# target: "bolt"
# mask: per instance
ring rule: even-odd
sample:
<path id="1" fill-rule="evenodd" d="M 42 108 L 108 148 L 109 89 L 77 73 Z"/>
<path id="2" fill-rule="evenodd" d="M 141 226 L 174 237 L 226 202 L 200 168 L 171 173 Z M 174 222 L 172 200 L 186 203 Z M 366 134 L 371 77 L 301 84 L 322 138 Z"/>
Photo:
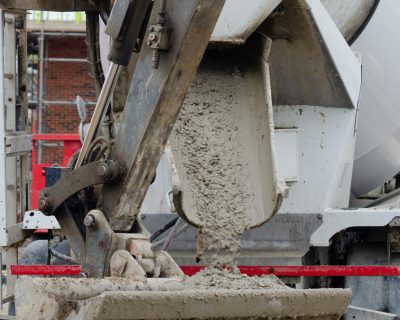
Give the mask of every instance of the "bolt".
<path id="1" fill-rule="evenodd" d="M 97 169 L 97 173 L 98 173 L 100 177 L 104 177 L 108 174 L 109 170 L 107 165 L 106 164 L 102 164 L 100 165 L 99 165 Z"/>
<path id="2" fill-rule="evenodd" d="M 40 211 L 46 212 L 51 211 L 51 205 L 47 199 L 45 198 L 41 198 L 39 201 L 39 202 L 38 206 Z"/>
<path id="3" fill-rule="evenodd" d="M 100 241 L 99 244 L 98 243 L 100 249 L 104 249 L 105 247 L 104 241 Z"/>
<path id="4" fill-rule="evenodd" d="M 150 33 L 149 36 L 149 41 L 153 42 L 157 41 L 158 37 L 156 33 Z"/>
<path id="5" fill-rule="evenodd" d="M 152 58 L 152 63 L 151 65 L 152 69 L 158 69 L 160 60 L 160 53 L 157 49 L 153 49 Z"/>
<path id="6" fill-rule="evenodd" d="M 97 168 L 97 174 L 104 180 L 108 182 L 110 182 L 114 180 L 118 177 L 119 171 L 118 167 L 115 163 L 111 161 L 107 161 L 106 163 L 101 163 Z"/>
<path id="7" fill-rule="evenodd" d="M 92 228 L 96 225 L 96 221 L 95 217 L 92 214 L 88 214 L 84 219 L 84 225 L 88 228 Z"/>

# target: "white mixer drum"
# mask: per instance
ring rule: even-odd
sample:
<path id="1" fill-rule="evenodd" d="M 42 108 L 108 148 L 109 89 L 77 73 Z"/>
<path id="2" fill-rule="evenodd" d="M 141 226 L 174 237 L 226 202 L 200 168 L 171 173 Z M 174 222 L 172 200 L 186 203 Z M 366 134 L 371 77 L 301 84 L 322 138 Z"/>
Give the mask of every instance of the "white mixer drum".
<path id="1" fill-rule="evenodd" d="M 380 1 L 378 0 L 320 0 L 324 5 L 341 32 L 348 42 L 352 42 L 359 34 L 363 29 L 363 28 L 369 20 Z"/>
<path id="2" fill-rule="evenodd" d="M 352 192 L 357 196 L 364 194 L 385 182 L 400 171 L 400 150 L 399 146 L 400 132 L 400 90 L 396 86 L 400 79 L 400 65 L 397 61 L 400 54 L 400 45 L 396 45 L 394 33 L 400 28 L 400 0 L 321 0 L 346 39 L 355 51 L 359 52 L 362 58 L 363 70 L 363 82 L 359 107 L 360 111 L 358 126 L 358 133 L 356 145 Z M 273 0 L 255 0 L 248 3 L 244 6 L 242 0 L 227 0 L 226 4 L 210 41 L 219 42 L 242 43 L 250 35 L 281 1 Z M 311 6 L 312 0 L 308 0 Z"/>
<path id="3" fill-rule="evenodd" d="M 400 64 L 398 60 L 400 56 L 400 45 L 395 41 L 397 32 L 400 28 L 400 1 L 396 0 L 321 0 L 344 36 L 352 44 L 352 48 L 361 55 L 363 67 L 363 81 L 359 109 L 358 132 L 356 146 L 352 187 L 352 191 L 355 196 L 363 195 L 388 180 L 400 171 L 400 90 L 397 85 L 400 81 Z M 211 38 L 211 42 L 243 44 L 247 39 L 279 4 L 282 0 L 253 0 L 245 3 L 241 0 L 227 0 L 219 20 Z M 105 57 L 108 50 L 107 37 L 101 32 L 101 47 L 103 68 L 107 70 L 107 62 Z M 313 1 L 319 0 L 307 0 L 311 5 Z"/>
<path id="4" fill-rule="evenodd" d="M 352 191 L 356 196 L 360 196 L 381 185 L 400 171 L 400 65 L 399 61 L 400 53 L 400 44 L 396 41 L 397 33 L 400 28 L 400 2 L 396 0 L 381 0 L 369 22 L 351 47 L 361 54 L 363 69 L 363 79 L 360 102 L 360 108 L 353 174 Z"/>
<path id="5" fill-rule="evenodd" d="M 344 36 L 352 45 L 352 49 L 360 54 L 363 68 L 363 76 L 359 107 L 359 113 L 352 185 L 352 192 L 354 196 L 362 196 L 380 185 L 400 172 L 400 65 L 399 61 L 400 53 L 400 45 L 396 40 L 397 32 L 400 28 L 400 0 L 321 0 L 324 4 Z"/>
<path id="6" fill-rule="evenodd" d="M 243 44 L 247 39 L 281 2 L 283 0 L 253 0 L 249 1 L 237 0 L 226 0 L 226 2 L 213 33 L 211 37 L 211 42 L 228 43 Z"/>

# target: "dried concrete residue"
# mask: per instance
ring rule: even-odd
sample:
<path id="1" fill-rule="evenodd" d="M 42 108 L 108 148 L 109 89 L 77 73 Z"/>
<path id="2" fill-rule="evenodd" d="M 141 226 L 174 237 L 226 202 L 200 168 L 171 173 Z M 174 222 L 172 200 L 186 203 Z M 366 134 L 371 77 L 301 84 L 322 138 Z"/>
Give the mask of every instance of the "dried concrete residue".
<path id="1" fill-rule="evenodd" d="M 225 82 L 218 73 L 213 73 L 213 68 L 209 68 L 197 77 L 186 100 L 176 124 L 171 143 L 178 166 L 184 176 L 188 178 L 189 187 L 194 196 L 192 207 L 196 210 L 199 221 L 199 233 L 198 246 L 204 246 L 204 250 L 215 253 L 213 263 L 224 264 L 233 264 L 240 250 L 240 237 L 249 227 L 248 209 L 251 205 L 252 195 L 243 181 L 249 177 L 249 166 L 243 162 L 243 148 L 237 123 L 239 120 L 232 111 L 235 103 L 232 93 L 239 89 L 241 81 L 233 80 L 229 83 Z M 233 79 L 242 77 L 239 70 L 229 66 Z"/>
<path id="2" fill-rule="evenodd" d="M 141 282 L 115 278 L 95 279 L 66 279 L 58 286 L 59 279 L 24 277 L 18 278 L 15 296 L 19 319 L 53 319 L 58 320 L 75 319 L 150 319 L 285 319 L 339 319 L 344 312 L 350 300 L 350 290 L 331 289 L 311 290 L 297 290 L 287 288 L 274 277 L 251 278 L 234 274 L 214 268 L 213 270 L 205 270 L 185 281 L 186 287 L 168 292 L 157 289 L 167 283 L 161 279 L 149 279 L 149 286 L 144 288 Z M 74 286 L 69 288 L 68 281 Z"/>
<path id="3" fill-rule="evenodd" d="M 285 284 L 274 275 L 268 275 L 260 277 L 254 276 L 251 277 L 244 274 L 240 274 L 239 272 L 229 271 L 226 269 L 214 268 L 210 267 L 202 270 L 193 276 L 185 279 L 184 283 L 185 289 L 211 289 L 220 290 L 224 289 L 237 290 L 262 289 L 274 289 L 291 290 Z"/>

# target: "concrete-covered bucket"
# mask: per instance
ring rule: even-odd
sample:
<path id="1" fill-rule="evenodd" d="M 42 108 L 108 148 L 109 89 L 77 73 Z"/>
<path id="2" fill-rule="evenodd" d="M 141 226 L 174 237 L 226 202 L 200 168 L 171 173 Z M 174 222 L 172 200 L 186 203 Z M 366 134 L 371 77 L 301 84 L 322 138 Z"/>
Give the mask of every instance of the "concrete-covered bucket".
<path id="1" fill-rule="evenodd" d="M 94 319 L 98 320 L 103 319 L 322 319 L 340 319 L 349 304 L 351 294 L 349 290 L 339 289 L 315 289 L 298 290 L 282 286 L 282 288 L 233 290 L 221 289 L 185 289 L 180 281 L 164 279 L 148 279 L 144 282 L 118 278 L 92 279 L 22 277 L 17 281 L 16 296 L 17 319 Z"/>

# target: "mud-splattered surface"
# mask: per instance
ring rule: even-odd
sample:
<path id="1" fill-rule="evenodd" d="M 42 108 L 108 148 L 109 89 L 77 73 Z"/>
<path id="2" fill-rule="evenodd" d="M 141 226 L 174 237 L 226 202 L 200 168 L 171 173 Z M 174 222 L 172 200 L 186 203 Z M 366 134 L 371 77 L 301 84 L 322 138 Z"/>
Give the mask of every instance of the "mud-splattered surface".
<path id="1" fill-rule="evenodd" d="M 86 319 L 230 319 L 339 319 L 344 312 L 350 300 L 350 290 L 331 289 L 309 290 L 298 290 L 287 288 L 275 277 L 249 278 L 245 276 L 217 271 L 205 270 L 184 282 L 183 287 L 168 291 L 162 289 L 166 283 L 160 279 L 150 279 L 147 287 L 143 283 L 126 279 L 118 280 L 114 278 L 96 279 L 57 279 L 22 277 L 17 280 L 16 302 L 19 313 L 18 319 Z M 66 282 L 71 282 L 72 287 L 68 289 Z"/>
<path id="2" fill-rule="evenodd" d="M 244 274 L 241 274 L 237 271 L 210 267 L 204 269 L 193 276 L 186 279 L 183 283 L 186 289 L 206 289 L 219 290 L 226 289 L 237 290 L 260 289 L 272 289 L 291 290 L 283 282 L 273 275 L 268 275 L 260 277 L 254 276 L 255 277 L 250 277 Z"/>

